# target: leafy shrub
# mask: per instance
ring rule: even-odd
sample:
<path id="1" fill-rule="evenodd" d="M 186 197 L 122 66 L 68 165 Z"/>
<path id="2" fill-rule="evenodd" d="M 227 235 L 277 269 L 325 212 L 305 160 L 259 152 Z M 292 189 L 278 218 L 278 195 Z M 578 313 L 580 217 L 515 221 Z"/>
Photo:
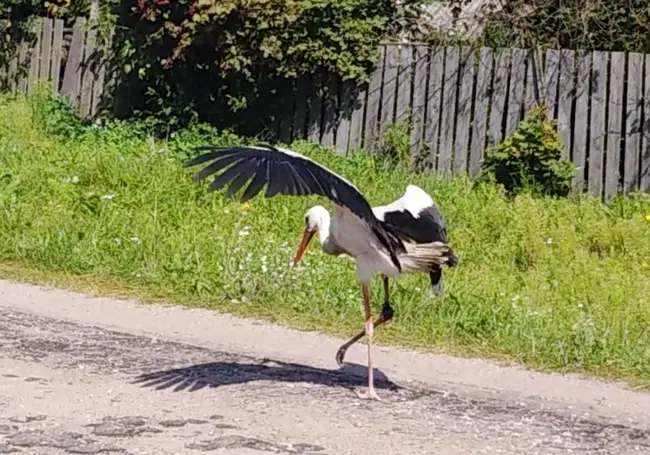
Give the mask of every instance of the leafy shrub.
<path id="1" fill-rule="evenodd" d="M 86 127 L 85 123 L 70 107 L 65 99 L 61 96 L 53 92 L 49 84 L 42 84 L 38 86 L 35 94 L 29 98 L 35 121 L 39 123 L 44 132 L 61 140 L 71 140 L 77 138 L 85 132 Z"/>
<path id="2" fill-rule="evenodd" d="M 401 163 L 408 163 L 410 156 L 410 146 L 409 123 L 404 121 L 401 121 L 391 124 L 373 147 L 373 152 L 394 162 Z"/>
<path id="3" fill-rule="evenodd" d="M 502 142 L 488 149 L 483 164 L 483 174 L 480 179 L 486 179 L 503 185 L 508 193 L 513 194 L 528 192 L 553 196 L 566 196 L 570 192 L 572 179 L 576 171 L 575 165 L 569 161 L 562 159 L 562 146 L 560 137 L 554 120 L 547 120 L 545 115 L 546 109 L 543 105 L 530 111 L 526 119 L 521 122 L 515 132 Z"/>

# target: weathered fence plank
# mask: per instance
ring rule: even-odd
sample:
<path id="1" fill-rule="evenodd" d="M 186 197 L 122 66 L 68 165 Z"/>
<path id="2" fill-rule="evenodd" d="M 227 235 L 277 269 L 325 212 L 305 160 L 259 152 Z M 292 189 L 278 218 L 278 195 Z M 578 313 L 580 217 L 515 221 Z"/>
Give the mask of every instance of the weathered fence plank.
<path id="1" fill-rule="evenodd" d="M 364 119 L 364 114 L 366 105 L 365 100 L 367 93 L 367 89 L 363 89 L 360 87 L 355 86 L 352 92 L 351 101 L 355 104 L 352 104 L 352 112 L 350 122 L 350 133 L 349 137 L 348 150 L 354 149 L 362 147 Z"/>
<path id="2" fill-rule="evenodd" d="M 28 95 L 34 93 L 39 79 L 39 70 L 41 47 L 43 20 L 39 18 L 34 25 L 35 43 L 29 50 L 30 59 L 27 92 Z"/>
<path id="3" fill-rule="evenodd" d="M 338 123 L 336 131 L 335 144 L 340 154 L 347 155 L 353 102 L 356 100 L 352 99 L 354 87 L 352 81 L 346 81 L 341 84 L 341 91 L 339 100 Z"/>
<path id="4" fill-rule="evenodd" d="M 88 29 L 84 50 L 83 58 L 81 68 L 81 78 L 80 95 L 79 108 L 82 116 L 87 118 L 90 114 L 93 89 L 94 73 L 93 75 L 94 65 L 93 58 L 95 57 L 96 47 L 96 29 L 93 28 L 89 30 Z"/>
<path id="5" fill-rule="evenodd" d="M 558 123 L 557 125 L 561 140 L 563 153 L 562 157 L 569 160 L 571 156 L 572 126 L 572 106 L 574 95 L 574 51 L 563 49 L 560 53 L 560 69 L 558 89 Z"/>
<path id="6" fill-rule="evenodd" d="M 508 89 L 508 76 L 510 60 L 510 49 L 498 49 L 495 58 L 495 70 L 493 87 L 492 92 L 492 100 L 489 117 L 489 134 L 488 139 L 490 147 L 495 145 L 503 139 L 503 130 L 502 126 L 506 105 L 506 100 Z"/>
<path id="7" fill-rule="evenodd" d="M 445 65 L 443 86 L 442 99 L 440 141 L 437 169 L 442 175 L 450 175 L 452 168 L 452 162 L 454 138 L 454 126 L 456 115 L 456 111 L 459 68 L 459 49 L 456 47 L 448 47 L 445 57 Z"/>
<path id="8" fill-rule="evenodd" d="M 384 134 L 393 122 L 394 118 L 394 112 L 397 93 L 397 79 L 399 60 L 399 50 L 397 46 L 388 46 L 386 53 L 386 59 L 381 98 L 381 107 L 379 129 L 379 133 L 380 137 Z"/>
<path id="9" fill-rule="evenodd" d="M 473 177 L 477 176 L 480 172 L 481 164 L 484 155 L 487 132 L 488 117 L 492 77 L 493 55 L 492 49 L 488 48 L 483 48 L 479 51 L 475 101 L 472 130 L 471 146 L 469 162 L 469 174 Z"/>
<path id="10" fill-rule="evenodd" d="M 413 160 L 418 160 L 421 148 L 425 122 L 427 72 L 428 48 L 424 46 L 417 46 L 415 50 L 415 65 L 413 95 L 413 104 L 411 136 L 411 156 Z"/>
<path id="11" fill-rule="evenodd" d="M 413 51 L 412 46 L 408 45 L 402 47 L 401 51 L 400 66 L 398 74 L 398 84 L 396 105 L 395 120 L 396 122 L 407 121 L 410 115 L 412 74 L 412 55 Z"/>
<path id="12" fill-rule="evenodd" d="M 40 81 L 50 81 L 50 70 L 52 51 L 52 43 L 53 21 L 51 18 L 44 18 L 43 21 L 42 42 L 41 49 L 40 62 L 39 75 L 38 77 Z"/>
<path id="13" fill-rule="evenodd" d="M 587 159 L 588 131 L 589 80 L 591 61 L 591 53 L 577 56 L 577 69 L 575 114 L 573 142 L 573 161 L 579 168 L 573 180 L 573 192 L 584 192 L 586 157 Z"/>
<path id="14" fill-rule="evenodd" d="M 622 129 L 624 102 L 623 96 L 625 73 L 625 52 L 614 52 L 610 54 L 611 58 L 609 88 L 608 117 L 607 131 L 606 160 L 605 167 L 606 171 L 605 184 L 605 197 L 609 198 L 617 192 L 620 174 L 619 169 L 621 145 L 624 137 Z"/>
<path id="15" fill-rule="evenodd" d="M 428 163 L 431 166 L 435 166 L 437 156 L 439 148 L 438 148 L 442 95 L 442 81 L 443 75 L 441 69 L 444 64 L 444 55 L 445 49 L 442 47 L 434 47 L 432 50 L 429 71 L 430 76 L 428 85 L 427 106 L 425 132 L 425 143 L 427 147 Z"/>
<path id="16" fill-rule="evenodd" d="M 337 117 L 338 103 L 338 77 L 330 77 L 328 82 L 323 100 L 323 119 L 321 143 L 324 147 L 330 147 L 334 146 L 335 138 L 335 133 Z"/>
<path id="17" fill-rule="evenodd" d="M 467 172 L 468 153 L 468 149 L 470 141 L 470 127 L 472 103 L 472 92 L 474 84 L 474 50 L 471 48 L 462 48 L 460 52 L 460 66 L 459 70 L 460 74 L 459 83 L 458 103 L 455 138 L 454 145 L 454 174 L 463 174 Z"/>
<path id="18" fill-rule="evenodd" d="M 524 104 L 524 111 L 527 112 L 535 107 L 539 100 L 539 83 L 537 75 L 537 69 L 536 67 L 537 63 L 535 59 L 535 52 L 530 51 L 527 53 L 526 64 L 525 95 Z"/>
<path id="19" fill-rule="evenodd" d="M 509 84 L 508 97 L 507 115 L 505 136 L 508 137 L 512 135 L 516 129 L 520 121 L 523 95 L 525 80 L 525 67 L 526 51 L 521 49 L 513 49 L 511 57 L 510 80 Z"/>
<path id="20" fill-rule="evenodd" d="M 27 89 L 29 73 L 29 43 L 23 41 L 19 46 L 18 54 L 17 69 L 16 76 L 17 74 L 17 87 L 19 92 L 25 94 L 27 93 Z"/>
<path id="21" fill-rule="evenodd" d="M 291 142 L 292 129 L 293 125 L 293 114 L 295 111 L 296 92 L 297 88 L 294 80 L 290 84 L 291 90 L 289 94 L 289 99 L 282 103 L 280 109 L 278 127 L 278 140 L 283 143 L 288 144 Z"/>
<path id="22" fill-rule="evenodd" d="M 17 80 L 16 80 L 18 72 L 18 63 L 19 57 L 17 51 L 11 58 L 8 64 L 7 71 L 7 75 L 9 90 L 13 91 L 17 91 Z"/>
<path id="23" fill-rule="evenodd" d="M 293 117 L 292 140 L 303 139 L 306 137 L 307 120 L 307 112 L 308 105 L 307 101 L 310 84 L 309 76 L 302 76 L 297 80 L 297 84 L 295 105 L 295 109 Z"/>
<path id="24" fill-rule="evenodd" d="M 59 91 L 61 72 L 61 67 L 63 48 L 63 39 L 64 25 L 63 20 L 57 18 L 54 22 L 54 27 L 52 41 L 52 53 L 50 71 L 50 78 L 52 82 L 52 87 L 54 91 Z"/>
<path id="25" fill-rule="evenodd" d="M 642 151 L 640 175 L 640 190 L 646 192 L 650 192 L 650 55 L 645 55 L 645 95 L 643 100 L 644 122 L 641 129 Z"/>
<path id="26" fill-rule="evenodd" d="M 81 82 L 81 72 L 80 70 L 83 57 L 84 43 L 85 34 L 84 30 L 85 18 L 78 18 L 75 23 L 69 51 L 64 73 L 63 81 L 61 90 L 61 94 L 67 98 L 70 105 L 77 105 Z"/>
<path id="27" fill-rule="evenodd" d="M 374 144 L 377 131 L 377 125 L 379 117 L 379 111 L 381 99 L 383 75 L 386 58 L 386 48 L 384 45 L 380 50 L 380 56 L 378 64 L 371 76 L 368 91 L 364 129 L 363 142 L 364 147 L 369 148 Z"/>
<path id="28" fill-rule="evenodd" d="M 640 145 L 642 113 L 643 109 L 642 99 L 643 93 L 643 54 L 637 53 L 629 53 L 628 58 L 627 89 L 625 123 L 624 175 L 623 191 L 627 193 L 638 191 L 639 185 Z"/>
<path id="29" fill-rule="evenodd" d="M 549 49 L 546 54 L 544 80 L 544 96 L 550 119 L 551 118 L 556 118 L 556 110 L 557 88 L 559 75 L 560 61 L 560 51 Z"/>
<path id="30" fill-rule="evenodd" d="M 604 150 L 606 127 L 605 123 L 607 79 L 607 53 L 595 50 L 592 54 L 592 62 L 590 88 L 591 109 L 590 112 L 590 131 L 588 175 L 588 190 L 593 196 L 601 197 L 603 186 L 603 178 Z"/>
<path id="31" fill-rule="evenodd" d="M 309 108 L 307 134 L 307 138 L 309 141 L 320 142 L 321 136 L 322 110 L 322 103 L 323 89 L 321 88 L 314 93 L 308 98 Z"/>

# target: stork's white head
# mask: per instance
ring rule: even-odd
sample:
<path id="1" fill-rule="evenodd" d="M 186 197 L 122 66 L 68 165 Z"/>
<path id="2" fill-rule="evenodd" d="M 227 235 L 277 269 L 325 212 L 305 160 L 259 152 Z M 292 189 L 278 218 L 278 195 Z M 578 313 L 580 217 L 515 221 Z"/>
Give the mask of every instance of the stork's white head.
<path id="1" fill-rule="evenodd" d="M 322 206 L 319 205 L 311 207 L 306 213 L 305 218 L 306 229 L 312 231 L 318 231 L 328 222 L 330 218 L 330 213 Z"/>
<path id="2" fill-rule="evenodd" d="M 315 233 L 329 228 L 330 213 L 322 206 L 319 205 L 312 207 L 306 212 L 305 219 L 305 228 L 302 239 L 293 262 L 294 267 L 298 263 Z"/>

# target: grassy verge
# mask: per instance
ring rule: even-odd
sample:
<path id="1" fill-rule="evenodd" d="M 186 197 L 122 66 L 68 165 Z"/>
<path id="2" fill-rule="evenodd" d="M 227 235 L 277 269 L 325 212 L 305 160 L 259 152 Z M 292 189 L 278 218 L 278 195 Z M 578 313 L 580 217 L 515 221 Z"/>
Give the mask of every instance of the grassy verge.
<path id="1" fill-rule="evenodd" d="M 306 254 L 303 265 L 292 271 L 288 267 L 302 232 L 305 212 L 318 198 L 258 197 L 247 207 L 206 191 L 207 185 L 193 183 L 190 171 L 180 168 L 190 146 L 204 142 L 195 131 L 184 131 L 163 142 L 153 140 L 135 127 L 119 123 L 83 128 L 54 104 L 35 97 L 32 101 L 0 97 L 0 256 L 2 276 L 99 292 L 207 307 L 246 316 L 260 317 L 292 326 L 349 335 L 362 328 L 363 312 L 353 261 L 327 256 L 313 246 Z M 451 242 L 462 262 L 458 268 L 445 274 L 445 297 L 433 299 L 426 276 L 408 277 L 393 285 L 396 323 L 377 331 L 378 341 L 406 346 L 514 360 L 535 368 L 574 371 L 650 383 L 650 350 L 647 339 L 650 326 L 650 198 L 621 198 L 607 205 L 586 197 L 569 200 L 536 199 L 522 195 L 511 202 L 493 185 L 474 186 L 466 179 L 447 180 L 415 175 L 358 152 L 345 159 L 306 143 L 294 143 L 293 148 L 316 159 L 357 184 L 375 206 L 401 196 L 408 181 L 421 186 L 435 198 L 446 216 Z M 377 279 L 373 292 L 376 311 L 380 308 L 381 288 Z M 214 138 L 211 142 L 235 140 L 227 135 Z"/>

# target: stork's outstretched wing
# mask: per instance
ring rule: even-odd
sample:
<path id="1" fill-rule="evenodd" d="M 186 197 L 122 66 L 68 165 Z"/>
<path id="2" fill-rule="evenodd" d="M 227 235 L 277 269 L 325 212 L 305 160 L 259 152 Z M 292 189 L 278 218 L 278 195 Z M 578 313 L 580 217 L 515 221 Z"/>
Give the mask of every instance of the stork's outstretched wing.
<path id="1" fill-rule="evenodd" d="M 194 178 L 200 181 L 213 174 L 222 171 L 210 185 L 209 190 L 215 192 L 231 182 L 225 194 L 226 199 L 233 195 L 252 179 L 240 198 L 241 202 L 249 200 L 261 191 L 265 184 L 268 185 L 264 196 L 269 198 L 278 194 L 298 196 L 305 195 L 320 195 L 326 197 L 336 204 L 346 207 L 367 223 L 390 253 L 399 269 L 396 253 L 404 251 L 404 246 L 399 237 L 387 230 L 374 214 L 368 202 L 355 186 L 347 180 L 305 156 L 289 150 L 266 145 L 256 146 L 236 146 L 221 148 L 210 146 L 197 147 L 193 150 L 207 152 L 192 159 L 184 165 L 188 167 L 212 161 L 209 165 L 197 173 Z"/>

